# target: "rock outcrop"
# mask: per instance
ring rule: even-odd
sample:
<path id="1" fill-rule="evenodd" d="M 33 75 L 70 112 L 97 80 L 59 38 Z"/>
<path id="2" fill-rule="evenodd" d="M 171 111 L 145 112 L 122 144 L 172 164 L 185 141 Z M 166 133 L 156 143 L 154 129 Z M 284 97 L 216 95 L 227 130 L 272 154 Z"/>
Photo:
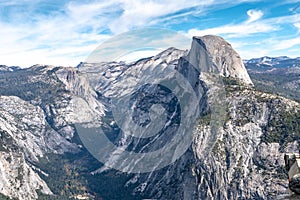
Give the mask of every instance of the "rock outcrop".
<path id="1" fill-rule="evenodd" d="M 295 151 L 298 147 L 300 116 L 300 103 L 276 95 L 264 93 L 255 89 L 240 57 L 225 40 L 216 36 L 194 37 L 190 52 L 171 48 L 153 57 L 144 59 L 128 64 L 118 62 L 96 64 L 82 63 L 78 69 L 46 66 L 35 66 L 29 69 L 13 71 L 7 70 L 0 73 L 0 157 L 0 194 L 21 199 L 37 199 L 38 191 L 46 195 L 55 195 L 65 198 L 90 192 L 103 199 L 139 199 L 143 198 L 164 199 L 274 199 L 288 195 L 287 190 L 288 185 L 283 158 L 284 153 Z M 163 167 L 156 167 L 165 161 L 164 154 L 154 163 L 146 163 L 154 168 L 144 173 L 127 174 L 118 172 L 101 165 L 91 158 L 79 139 L 75 124 L 86 123 L 90 126 L 102 126 L 113 144 L 125 150 L 140 153 L 139 159 L 133 162 L 121 156 L 120 151 L 114 151 L 108 157 L 107 161 L 110 166 L 127 167 L 128 172 L 134 172 L 147 152 L 153 152 L 169 144 L 175 136 L 177 131 L 184 120 L 181 115 L 184 111 L 188 119 L 197 116 L 194 126 L 186 135 L 191 134 L 191 144 L 182 156 L 175 161 L 176 155 L 180 149 L 180 144 L 170 156 L 172 163 Z M 159 128 L 158 135 L 133 137 L 124 134 L 124 130 L 140 131 L 138 125 L 145 128 L 152 120 L 156 121 L 153 128 Z M 118 126 L 118 119 L 112 117 L 128 113 L 132 114 L 122 118 L 127 123 L 123 131 Z M 65 181 L 58 176 L 53 178 L 52 170 L 62 170 L 66 178 L 75 179 Z M 40 165 L 41 160 L 55 162 L 56 169 L 44 163 Z M 151 116 L 156 113 L 166 117 L 157 121 Z M 189 108 L 179 104 L 189 102 Z M 120 101 L 114 101 L 114 97 L 122 97 Z M 131 112 L 124 112 L 125 107 Z M 117 186 L 119 191 L 113 189 Z"/>
<path id="2" fill-rule="evenodd" d="M 237 79 L 242 82 L 249 85 L 253 84 L 249 76 L 241 58 L 238 53 L 234 50 L 230 44 L 221 37 L 210 35 L 200 37 L 193 37 L 193 40 L 190 52 L 189 53 L 189 59 L 191 63 L 197 66 L 204 72 L 212 73 L 216 73 L 222 76 Z"/>

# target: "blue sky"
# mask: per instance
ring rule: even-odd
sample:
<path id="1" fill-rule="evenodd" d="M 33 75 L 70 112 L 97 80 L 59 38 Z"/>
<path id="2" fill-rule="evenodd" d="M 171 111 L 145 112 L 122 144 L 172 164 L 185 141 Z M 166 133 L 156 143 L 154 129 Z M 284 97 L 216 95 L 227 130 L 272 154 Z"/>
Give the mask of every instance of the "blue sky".
<path id="1" fill-rule="evenodd" d="M 244 59 L 266 56 L 279 56 L 284 55 L 292 57 L 300 57 L 300 1 L 292 0 L 281 1 L 271 0 L 266 1 L 252 0 L 183 0 L 179 1 L 169 0 L 112 0 L 108 1 L 86 0 L 77 1 L 61 0 L 44 1 L 40 0 L 0 0 L 0 64 L 28 67 L 34 64 L 45 64 L 69 66 L 76 66 L 80 61 L 84 61 L 88 56 L 99 44 L 116 35 L 131 30 L 148 27 L 163 28 L 177 31 L 189 37 L 210 34 L 220 35 L 230 42 Z"/>

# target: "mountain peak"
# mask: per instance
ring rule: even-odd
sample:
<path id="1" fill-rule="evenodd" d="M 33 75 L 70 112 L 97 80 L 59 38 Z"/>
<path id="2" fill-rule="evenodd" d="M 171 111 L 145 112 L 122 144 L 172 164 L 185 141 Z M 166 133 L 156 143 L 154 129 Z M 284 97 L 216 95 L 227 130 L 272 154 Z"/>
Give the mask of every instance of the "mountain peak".
<path id="1" fill-rule="evenodd" d="M 196 63 L 202 72 L 206 72 L 215 73 L 220 75 L 226 77 L 234 78 L 245 84 L 249 85 L 253 84 L 248 74 L 246 69 L 240 56 L 232 47 L 228 42 L 221 37 L 212 35 L 207 35 L 202 37 L 194 36 L 193 39 L 192 46 L 189 54 L 189 58 L 193 58 L 191 59 L 192 64 Z"/>

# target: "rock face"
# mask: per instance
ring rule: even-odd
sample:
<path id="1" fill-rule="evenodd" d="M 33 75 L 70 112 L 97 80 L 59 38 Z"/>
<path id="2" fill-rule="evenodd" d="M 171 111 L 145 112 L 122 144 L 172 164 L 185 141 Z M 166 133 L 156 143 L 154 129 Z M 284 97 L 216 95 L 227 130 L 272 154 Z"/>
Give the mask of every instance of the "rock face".
<path id="1" fill-rule="evenodd" d="M 37 199 L 38 191 L 46 195 L 55 195 L 59 198 L 66 199 L 73 195 L 82 195 L 87 192 L 92 193 L 99 199 L 202 199 L 274 199 L 288 195 L 288 186 L 283 157 L 284 153 L 298 151 L 300 132 L 300 103 L 276 95 L 264 93 L 255 89 L 240 57 L 224 39 L 214 36 L 194 37 L 190 52 L 169 48 L 156 56 L 128 64 L 118 62 L 96 64 L 82 63 L 79 69 L 47 66 L 36 66 L 22 70 L 3 70 L 0 74 L 0 194 L 21 199 Z M 167 87 L 171 80 L 175 83 L 180 83 L 178 87 L 174 87 L 174 91 L 183 91 L 191 89 L 197 98 L 187 98 L 192 105 L 187 110 L 188 115 L 196 114 L 198 118 L 191 132 L 192 138 L 191 144 L 187 150 L 179 159 L 161 169 L 144 173 L 124 174 L 100 165 L 90 158 L 79 139 L 74 123 L 87 123 L 91 126 L 101 125 L 115 145 L 127 150 L 139 153 L 156 151 L 170 142 L 182 121 L 179 110 L 184 108 Z M 112 115 L 112 98 L 122 96 L 130 96 L 130 115 L 124 122 L 131 120 L 142 127 L 152 121 L 151 114 L 161 110 L 153 105 L 159 105 L 166 109 L 166 120 L 157 121 L 154 127 L 164 127 L 158 136 L 143 138 L 129 137 L 121 131 Z M 129 172 L 138 166 L 139 162 L 130 162 L 120 156 L 120 152 L 115 151 L 108 155 L 109 164 L 121 167 L 128 164 Z M 120 101 L 116 101 L 117 113 L 126 114 Z M 159 80 L 167 80 L 165 87 L 159 86 Z M 133 132 L 139 132 L 138 126 L 129 126 Z M 157 163 L 163 162 L 164 156 Z M 181 78 L 176 82 L 174 78 Z M 118 186 L 117 191 L 113 189 Z M 60 174 L 56 172 L 62 170 Z"/>
<path id="2" fill-rule="evenodd" d="M 196 65 L 202 65 L 198 67 L 200 67 L 204 72 L 215 73 L 225 77 L 235 78 L 246 84 L 252 85 L 252 82 L 248 74 L 241 58 L 237 52 L 233 49 L 229 43 L 220 37 L 211 35 L 201 37 L 194 37 L 193 40 L 191 49 L 189 53 L 191 62 Z"/>
<path id="3" fill-rule="evenodd" d="M 79 152 L 79 148 L 77 144 L 71 143 L 70 140 L 73 136 L 74 132 L 73 128 L 69 126 L 68 114 L 74 112 L 70 106 L 66 106 L 64 99 L 58 96 L 51 98 L 45 94 L 49 94 L 47 88 L 53 92 L 56 81 L 52 78 L 46 76 L 43 72 L 50 72 L 54 67 L 36 67 L 24 71 L 16 72 L 9 71 L 2 74 L 1 80 L 8 80 L 12 82 L 2 82 L 0 101 L 0 176 L 0 193 L 12 198 L 23 199 L 38 199 L 38 191 L 44 194 L 51 195 L 53 194 L 51 190 L 41 176 L 50 176 L 37 167 L 37 163 L 42 159 L 48 159 L 46 155 L 50 153 L 54 154 L 75 153 Z M 18 76 L 19 83 L 13 79 Z M 68 94 L 64 93 L 65 101 Z M 11 87 L 4 87 L 7 83 Z M 3 96 L 7 92 L 11 94 Z"/>
<path id="4" fill-rule="evenodd" d="M 192 49 L 188 56 L 199 58 L 199 62 L 190 61 L 194 65 L 200 62 L 200 82 L 199 87 L 203 87 L 205 92 L 205 102 L 200 103 L 206 107 L 194 134 L 193 144 L 190 150 L 174 164 L 163 170 L 149 174 L 138 175 L 138 179 L 141 184 L 136 190 L 145 195 L 149 195 L 153 198 L 164 199 L 170 199 L 175 197 L 181 199 L 273 199 L 287 194 L 287 182 L 284 167 L 283 153 L 297 151 L 299 134 L 299 129 L 285 127 L 289 120 L 299 123 L 299 103 L 277 96 L 260 92 L 249 86 L 251 81 L 237 54 L 235 58 L 227 57 L 226 63 L 234 63 L 237 58 L 239 65 L 234 65 L 235 71 L 230 65 L 217 63 L 225 52 L 234 52 L 226 42 L 223 50 L 219 45 L 215 46 L 213 41 L 225 41 L 217 37 L 207 36 L 206 42 L 203 38 L 194 39 Z M 220 80 L 216 79 L 215 73 L 227 78 L 220 86 Z M 187 72 L 186 65 L 176 67 L 190 75 L 194 70 Z M 219 124 L 215 123 L 214 112 L 225 112 L 218 116 Z M 203 51 L 208 43 L 212 44 L 207 53 Z M 245 74 L 241 76 L 236 74 L 236 68 Z M 223 66 L 227 66 L 227 73 L 223 73 Z M 236 78 L 237 82 L 231 81 L 231 78 Z M 190 78 L 195 76 L 187 76 Z"/>
<path id="5" fill-rule="evenodd" d="M 47 145 L 45 142 L 45 130 L 43 130 L 43 118 L 41 117 L 42 113 L 39 108 L 35 108 L 28 103 L 16 97 L 0 97 L 1 106 L 0 119 L 1 148 L 0 159 L 0 173 L 1 179 L 0 190 L 2 194 L 9 196 L 16 197 L 20 199 L 33 199 L 38 197 L 36 192 L 39 188 L 44 194 L 52 194 L 52 193 L 46 184 L 33 169 L 31 165 L 25 159 L 27 158 L 33 161 L 38 159 L 38 157 L 43 156 L 43 150 L 45 150 Z"/>
<path id="6" fill-rule="evenodd" d="M 237 198 L 248 199 L 272 199 L 286 193 L 286 184 L 283 157 L 283 152 L 296 151 L 298 145 L 296 139 L 289 140 L 284 137 L 284 130 L 279 129 L 272 130 L 270 123 L 281 124 L 280 119 L 280 113 L 292 113 L 294 108 L 299 111 L 299 104 L 272 95 L 268 95 L 245 88 L 241 91 L 235 91 L 227 94 L 226 102 L 229 112 L 223 126 L 219 128 L 217 139 L 208 157 L 202 158 L 203 140 L 211 133 L 209 125 L 205 124 L 199 126 L 197 135 L 195 141 L 194 149 L 197 159 L 198 165 L 195 166 L 198 182 L 198 189 L 199 199 L 233 199 Z M 298 134 L 292 132 L 287 134 Z M 275 135 L 280 136 L 277 139 Z"/>

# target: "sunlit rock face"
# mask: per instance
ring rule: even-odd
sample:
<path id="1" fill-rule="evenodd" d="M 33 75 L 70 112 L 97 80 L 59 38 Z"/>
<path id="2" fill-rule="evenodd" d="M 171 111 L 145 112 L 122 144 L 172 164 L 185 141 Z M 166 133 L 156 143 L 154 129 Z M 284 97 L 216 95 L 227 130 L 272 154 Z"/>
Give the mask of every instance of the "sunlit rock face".
<path id="1" fill-rule="evenodd" d="M 227 41 L 220 37 L 211 35 L 200 37 L 193 37 L 193 40 L 190 52 L 189 51 L 190 56 L 190 60 L 196 65 L 198 64 L 201 69 L 205 72 L 213 73 L 217 73 L 224 77 L 228 77 L 237 79 L 243 83 L 251 85 L 252 82 L 247 72 L 242 60 L 240 56 L 232 47 Z"/>
<path id="2" fill-rule="evenodd" d="M 51 176 L 41 169 L 38 163 L 54 156 L 65 155 L 72 157 L 72 162 L 63 164 L 79 169 L 85 163 L 85 167 L 91 165 L 82 152 L 86 151 L 80 142 L 74 124 L 87 123 L 92 126 L 104 126 L 112 136 L 114 144 L 140 153 L 159 149 L 170 141 L 180 123 L 180 115 L 175 111 L 179 102 L 174 101 L 174 94 L 159 90 L 158 86 L 149 86 L 149 82 L 154 83 L 160 79 L 175 77 L 178 73 L 184 79 L 198 98 L 191 100 L 192 104 L 187 113 L 198 117 L 191 131 L 192 141 L 188 149 L 179 159 L 161 169 L 145 173 L 136 173 L 130 176 L 118 173 L 106 167 L 91 170 L 86 167 L 82 177 L 105 173 L 113 177 L 121 177 L 124 183 L 119 192 L 130 190 L 131 197 L 161 199 L 276 199 L 287 194 L 287 177 L 284 170 L 283 156 L 285 152 L 298 151 L 299 130 L 297 126 L 300 114 L 300 105 L 296 102 L 276 95 L 264 93 L 255 89 L 240 57 L 227 41 L 217 36 L 206 36 L 202 37 L 194 37 L 190 51 L 186 51 L 170 48 L 155 56 L 127 64 L 123 62 L 113 62 L 96 64 L 82 63 L 79 68 L 71 68 L 47 66 L 37 66 L 24 70 L 2 70 L 0 77 L 1 82 L 0 93 L 0 194 L 21 199 L 38 199 L 37 190 L 48 195 L 58 195 L 47 183 Z M 153 103 L 162 105 L 167 111 L 167 117 L 163 124 L 156 125 L 166 127 L 160 136 L 147 139 L 128 137 L 118 129 L 111 115 L 111 99 L 116 96 L 129 94 L 137 84 L 148 82 L 138 89 L 131 97 L 132 120 L 142 126 L 151 120 L 150 109 Z M 124 165 L 128 162 L 116 153 L 108 155 L 108 162 Z M 91 192 L 92 184 L 98 186 L 102 180 L 88 183 L 78 179 L 85 191 Z M 186 89 L 183 82 L 178 89 Z M 130 167 L 134 169 L 136 163 L 130 163 Z M 159 107 L 151 109 L 155 113 Z M 147 101 L 142 98 L 147 95 Z M 197 114 L 193 108 L 197 108 Z"/>
<path id="3" fill-rule="evenodd" d="M 200 102 L 203 112 L 195 129 L 193 143 L 188 152 L 176 162 L 165 169 L 149 174 L 138 175 L 133 179 L 139 179 L 140 185 L 136 188 L 136 192 L 156 198 L 167 199 L 173 198 L 188 199 L 271 199 L 288 196 L 287 183 L 287 177 L 285 173 L 283 156 L 285 152 L 297 151 L 299 134 L 299 130 L 290 129 L 290 133 L 286 133 L 285 121 L 294 120 L 299 122 L 299 103 L 279 96 L 268 94 L 255 90 L 247 72 L 239 56 L 226 41 L 219 37 L 214 36 L 194 37 L 191 50 L 185 59 L 180 60 L 176 69 L 189 77 L 190 83 L 200 83 L 193 86 L 200 87 L 205 91 Z M 214 112 L 220 112 L 220 115 L 214 115 Z M 216 125 L 214 117 L 218 117 Z"/>

